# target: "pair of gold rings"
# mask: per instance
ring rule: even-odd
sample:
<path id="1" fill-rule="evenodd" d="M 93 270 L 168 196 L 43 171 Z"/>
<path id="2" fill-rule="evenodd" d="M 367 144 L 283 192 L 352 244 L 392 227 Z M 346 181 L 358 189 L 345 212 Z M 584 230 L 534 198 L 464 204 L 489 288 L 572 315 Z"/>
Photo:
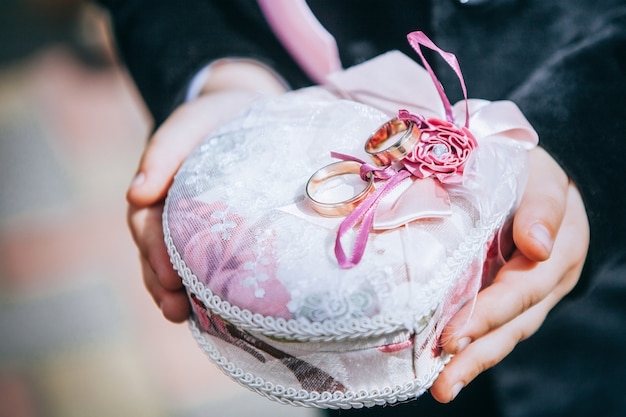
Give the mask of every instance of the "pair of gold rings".
<path id="1" fill-rule="evenodd" d="M 367 197 L 374 189 L 374 178 L 373 173 L 369 173 L 365 181 L 359 177 L 362 163 L 349 160 L 332 163 L 316 171 L 309 179 L 306 185 L 306 195 L 312 208 L 321 215 L 327 217 L 335 217 L 347 215 Z M 389 166 L 405 157 L 419 140 L 421 132 L 418 126 L 412 121 L 394 118 L 384 124 L 368 137 L 365 144 L 365 150 L 372 158 L 377 166 Z M 359 179 L 358 187 L 351 183 L 350 179 L 356 178 L 355 174 Z M 345 199 L 345 188 L 350 190 L 349 197 Z M 354 188 L 358 190 L 355 194 Z"/>

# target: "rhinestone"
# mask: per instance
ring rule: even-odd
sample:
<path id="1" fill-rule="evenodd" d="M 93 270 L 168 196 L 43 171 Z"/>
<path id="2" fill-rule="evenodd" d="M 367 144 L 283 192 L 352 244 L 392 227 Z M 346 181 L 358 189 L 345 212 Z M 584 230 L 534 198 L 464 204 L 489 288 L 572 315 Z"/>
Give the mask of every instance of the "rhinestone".
<path id="1" fill-rule="evenodd" d="M 447 153 L 447 148 L 445 145 L 441 144 L 436 144 L 432 149 L 432 153 L 438 158 L 439 158 L 445 154 Z"/>

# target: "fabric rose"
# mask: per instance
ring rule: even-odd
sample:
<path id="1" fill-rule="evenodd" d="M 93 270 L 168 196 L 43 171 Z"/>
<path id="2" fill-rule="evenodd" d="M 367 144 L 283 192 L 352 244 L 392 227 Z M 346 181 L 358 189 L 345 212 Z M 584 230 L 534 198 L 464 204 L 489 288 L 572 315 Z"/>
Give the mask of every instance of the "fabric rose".
<path id="1" fill-rule="evenodd" d="M 477 141 L 471 132 L 465 127 L 458 127 L 450 122 L 435 118 L 420 120 L 421 132 L 420 140 L 402 161 L 406 169 L 413 175 L 419 178 L 434 176 L 442 183 L 456 183 L 461 182 L 465 164 L 474 149 L 477 145 Z"/>

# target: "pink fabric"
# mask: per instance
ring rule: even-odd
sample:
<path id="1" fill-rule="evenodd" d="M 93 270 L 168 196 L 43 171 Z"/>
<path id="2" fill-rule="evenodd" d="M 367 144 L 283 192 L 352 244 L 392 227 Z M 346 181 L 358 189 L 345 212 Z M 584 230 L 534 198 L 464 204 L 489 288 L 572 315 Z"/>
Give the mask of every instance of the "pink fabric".
<path id="1" fill-rule="evenodd" d="M 335 245 L 335 254 L 341 268 L 350 268 L 356 265 L 362 258 L 380 201 L 411 175 L 420 178 L 436 177 L 441 183 L 461 183 L 463 179 L 463 168 L 472 151 L 479 144 L 470 130 L 470 106 L 463 77 L 456 56 L 440 49 L 422 32 L 415 31 L 407 36 L 409 42 L 421 58 L 442 105 L 445 119 L 432 117 L 428 118 L 419 113 L 415 114 L 405 110 L 399 110 L 399 119 L 411 120 L 419 125 L 421 130 L 420 139 L 415 147 L 402 161 L 401 169 L 380 186 L 351 213 L 347 216 L 338 229 Z M 459 128 L 455 122 L 455 112 L 440 83 L 421 51 L 422 44 L 441 55 L 457 74 L 463 90 L 464 99 L 461 103 L 464 108 L 464 125 Z M 512 124 L 494 123 L 509 133 L 516 133 L 514 138 L 536 145 L 537 139 L 535 131 L 528 125 L 524 127 L 525 118 L 519 113 L 512 112 L 512 118 L 499 114 Z M 345 234 L 352 228 L 357 228 L 357 234 L 350 254 L 346 254 L 342 241 Z M 434 193 L 425 197 L 430 201 L 419 208 L 429 211 L 431 200 L 434 205 L 441 201 Z M 411 216 L 405 218 L 419 218 L 423 213 L 416 212 Z M 488 124 L 483 124 L 482 131 L 489 132 Z"/>
<path id="2" fill-rule="evenodd" d="M 296 61 L 309 77 L 318 83 L 322 83 L 330 73 L 341 70 L 341 64 L 335 39 L 319 22 L 313 14 L 304 0 L 258 0 L 258 3 L 275 34 Z"/>
<path id="3" fill-rule="evenodd" d="M 430 178 L 418 179 L 414 176 L 406 179 L 405 182 L 409 185 L 400 194 L 396 199 L 383 199 L 379 204 L 375 214 L 372 226 L 373 230 L 389 230 L 399 227 L 416 220 L 428 218 L 439 218 L 446 217 L 451 215 L 451 205 L 448 193 L 439 181 Z"/>
<path id="4" fill-rule="evenodd" d="M 315 81 L 326 86 L 343 97 L 376 107 L 393 115 L 400 108 L 407 108 L 410 112 L 427 117 L 444 117 L 451 122 L 457 118 L 455 106 L 451 106 L 432 70 L 425 72 L 404 55 L 395 52 L 393 59 L 397 61 L 397 65 L 387 66 L 385 72 L 380 74 L 364 74 L 361 66 L 341 71 L 341 64 L 336 43 L 333 37 L 320 23 L 313 14 L 304 0 L 258 0 L 259 5 L 276 35 L 305 72 Z M 471 118 L 472 131 L 477 138 L 503 133 L 516 140 L 527 143 L 528 150 L 538 143 L 537 134 L 516 106 L 508 101 L 489 102 L 482 100 L 467 100 L 467 94 L 460 67 L 454 55 L 441 50 L 421 32 L 413 32 L 406 37 L 429 69 L 419 47 L 423 45 L 438 52 L 458 75 L 466 99 L 463 103 L 464 109 L 464 125 L 468 126 Z M 386 94 L 381 97 L 381 90 Z"/>
<path id="5" fill-rule="evenodd" d="M 189 235 L 181 231 L 173 233 L 174 237 L 183 236 L 190 236 L 189 240 L 176 238 L 176 243 L 188 265 L 194 272 L 202 283 L 209 285 L 214 293 L 236 305 L 245 306 L 255 312 L 271 316 L 288 318 L 290 314 L 287 305 L 290 299 L 288 292 L 275 277 L 275 265 L 269 262 L 263 262 L 263 253 L 256 253 L 249 242 L 266 239 L 268 248 L 272 246 L 273 236 L 255 236 L 253 224 L 245 227 L 247 220 L 239 215 L 229 212 L 225 205 L 218 203 L 208 204 L 197 201 L 189 201 L 184 198 L 171 202 L 173 209 L 171 223 L 174 228 L 186 225 L 192 220 L 205 226 L 200 230 L 194 230 Z M 210 256 L 218 248 L 223 249 L 219 256 Z"/>
<path id="6" fill-rule="evenodd" d="M 478 144 L 474 136 L 467 127 L 458 127 L 451 122 L 435 118 L 430 118 L 422 122 L 421 134 L 420 139 L 416 145 L 406 156 L 402 161 L 405 168 L 415 176 L 419 178 L 427 178 L 433 176 L 443 183 L 461 183 L 463 178 L 464 166 L 470 156 L 472 151 Z M 415 119 L 414 115 L 401 111 L 399 117 L 403 119 Z"/>
<path id="7" fill-rule="evenodd" d="M 467 92 L 465 84 L 458 61 L 455 55 L 451 53 L 442 50 L 438 47 L 421 31 L 416 31 L 408 34 L 407 38 L 410 44 L 417 53 L 431 78 L 434 85 L 444 106 L 446 120 L 451 123 L 455 123 L 455 120 L 451 105 L 444 91 L 443 87 L 437 78 L 433 70 L 421 51 L 421 46 L 424 46 L 438 53 L 448 64 L 455 72 L 460 82 L 465 100 L 465 121 L 464 126 L 469 128 L 469 108 L 467 104 Z"/>

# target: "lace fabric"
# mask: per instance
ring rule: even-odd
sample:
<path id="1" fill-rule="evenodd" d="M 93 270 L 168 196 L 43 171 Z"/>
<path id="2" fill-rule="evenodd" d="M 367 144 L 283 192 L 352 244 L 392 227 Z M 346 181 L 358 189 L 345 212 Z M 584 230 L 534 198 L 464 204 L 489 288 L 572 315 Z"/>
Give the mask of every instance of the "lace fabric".
<path id="1" fill-rule="evenodd" d="M 446 322 L 492 275 L 500 259 L 497 252 L 488 250 L 515 207 L 523 187 L 526 170 L 526 150 L 514 141 L 492 138 L 481 141 L 468 162 L 463 183 L 449 186 L 451 216 L 418 220 L 390 230 L 371 233 L 361 262 L 352 269 L 340 269 L 332 249 L 340 219 L 322 218 L 310 210 L 304 197 L 304 185 L 313 171 L 333 161 L 330 150 L 368 159 L 363 149 L 364 140 L 390 116 L 369 105 L 342 99 L 318 86 L 255 103 L 247 111 L 206 139 L 182 165 L 168 194 L 163 218 L 166 243 L 173 263 L 188 290 L 193 308 L 192 331 L 206 354 L 236 380 L 273 399 L 297 405 L 337 408 L 369 406 L 413 399 L 428 388 L 449 358 L 439 350 L 438 338 Z"/>

